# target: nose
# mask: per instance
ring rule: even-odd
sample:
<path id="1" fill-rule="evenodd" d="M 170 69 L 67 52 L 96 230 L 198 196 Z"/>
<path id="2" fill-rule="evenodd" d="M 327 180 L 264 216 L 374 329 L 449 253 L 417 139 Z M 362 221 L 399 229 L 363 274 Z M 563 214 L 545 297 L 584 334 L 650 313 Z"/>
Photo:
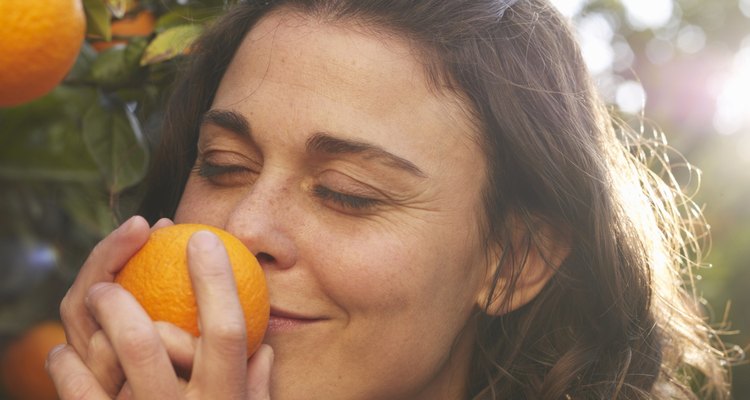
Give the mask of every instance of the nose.
<path id="1" fill-rule="evenodd" d="M 282 180 L 261 178 L 238 200 L 229 214 L 225 225 L 225 229 L 239 238 L 257 258 L 261 266 L 265 269 L 271 268 L 284 269 L 292 267 L 297 261 L 297 248 L 294 236 L 299 227 L 299 223 L 295 227 L 293 223 L 294 219 L 300 219 L 293 216 L 294 204 L 293 196 L 289 195 L 289 187 Z"/>

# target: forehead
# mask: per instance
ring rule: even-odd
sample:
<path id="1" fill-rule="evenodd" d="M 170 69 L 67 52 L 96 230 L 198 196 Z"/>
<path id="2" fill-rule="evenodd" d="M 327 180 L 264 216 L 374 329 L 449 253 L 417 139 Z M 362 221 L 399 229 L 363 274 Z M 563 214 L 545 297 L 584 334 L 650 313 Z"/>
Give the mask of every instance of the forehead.
<path id="1" fill-rule="evenodd" d="M 400 154 L 418 164 L 422 162 L 436 164 L 438 157 L 443 164 L 452 162 L 476 164 L 477 159 L 482 159 L 476 126 L 467 103 L 457 94 L 447 89 L 439 90 L 428 77 L 421 56 L 423 52 L 415 48 L 410 40 L 351 21 L 329 21 L 282 9 L 265 16 L 248 34 L 238 49 L 222 81 L 214 101 L 214 108 L 233 109 L 245 115 L 253 127 L 273 131 L 298 132 L 303 135 L 319 131 L 332 132 L 372 142 L 387 148 L 398 148 Z"/>
<path id="2" fill-rule="evenodd" d="M 422 109 L 452 116 L 471 126 L 461 127 L 468 131 L 477 131 L 470 102 L 459 93 L 439 83 L 439 79 L 428 74 L 428 64 L 433 65 L 427 51 L 413 41 L 388 29 L 365 24 L 356 20 L 336 19 L 307 15 L 293 9 L 281 8 L 264 17 L 252 28 L 238 50 L 223 81 L 232 80 L 232 84 L 224 84 L 219 90 L 224 94 L 234 91 L 239 99 L 246 97 L 249 93 L 242 93 L 250 84 L 281 79 L 298 88 L 305 88 L 320 94 L 332 93 L 339 89 L 362 93 L 362 103 L 370 99 L 373 112 L 381 106 L 413 106 L 418 102 Z M 394 89 L 409 90 L 409 96 L 388 97 Z"/>

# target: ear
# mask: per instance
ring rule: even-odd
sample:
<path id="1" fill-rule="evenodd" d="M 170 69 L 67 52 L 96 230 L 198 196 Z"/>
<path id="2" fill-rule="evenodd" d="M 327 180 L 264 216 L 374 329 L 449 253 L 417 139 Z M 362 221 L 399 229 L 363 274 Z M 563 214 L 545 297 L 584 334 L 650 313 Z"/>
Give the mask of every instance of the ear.
<path id="1" fill-rule="evenodd" d="M 525 219 L 517 217 L 513 218 L 513 225 L 511 243 L 497 245 L 492 254 L 484 283 L 477 296 L 477 305 L 489 315 L 498 316 L 511 312 L 528 303 L 538 295 L 570 253 L 572 240 L 570 229 L 560 227 L 540 218 L 533 216 Z M 512 251 L 511 255 L 505 254 L 504 266 L 500 264 L 506 251 Z"/>

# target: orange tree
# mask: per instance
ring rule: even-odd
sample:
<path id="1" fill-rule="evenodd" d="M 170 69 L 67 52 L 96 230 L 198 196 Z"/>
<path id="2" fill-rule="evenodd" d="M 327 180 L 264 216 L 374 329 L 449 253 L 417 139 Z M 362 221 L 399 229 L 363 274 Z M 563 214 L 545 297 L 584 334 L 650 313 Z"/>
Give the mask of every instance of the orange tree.
<path id="1" fill-rule="evenodd" d="M 93 244 L 116 225 L 120 216 L 130 214 L 160 129 L 160 118 L 176 69 L 196 37 L 234 0 L 80 0 L 85 12 L 86 35 L 75 62 L 61 82 L 45 95 L 17 105 L 0 107 L 0 256 L 4 262 L 0 270 L 0 356 L 10 343 L 39 321 L 57 317 L 59 302 Z M 28 65 L 43 64 L 29 56 Z M 0 71 L 4 79 L 14 72 Z M 42 43 L 40 48 L 56 46 L 52 43 Z M 39 24 L 39 19 L 31 19 L 29 24 Z M 0 400 L 6 396 L 0 387 Z"/>

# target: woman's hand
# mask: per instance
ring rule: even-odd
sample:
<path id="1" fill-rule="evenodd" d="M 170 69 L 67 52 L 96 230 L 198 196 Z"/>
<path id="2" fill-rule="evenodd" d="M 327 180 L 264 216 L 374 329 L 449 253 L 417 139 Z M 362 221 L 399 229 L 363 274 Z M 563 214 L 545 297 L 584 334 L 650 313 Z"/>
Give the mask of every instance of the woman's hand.
<path id="1" fill-rule="evenodd" d="M 92 343 L 92 336 L 101 328 L 97 322 L 91 314 L 84 303 L 90 288 L 95 284 L 101 282 L 113 282 L 117 273 L 134 254 L 146 243 L 151 231 L 173 223 L 166 218 L 159 221 L 150 230 L 146 220 L 139 216 L 133 216 L 97 244 L 81 268 L 75 281 L 61 302 L 60 313 L 68 341 L 84 360 L 89 352 L 88 346 Z M 100 344 L 99 339 L 93 339 L 95 347 Z"/>
<path id="2" fill-rule="evenodd" d="M 64 346 L 50 353 L 48 367 L 62 399 L 75 398 L 151 398 L 160 399 L 183 398 L 240 398 L 269 399 L 269 380 L 273 354 L 269 346 L 262 346 L 248 362 L 246 351 L 244 319 L 226 252 L 215 235 L 208 233 L 195 234 L 188 247 L 190 270 L 199 310 L 202 336 L 198 339 L 170 324 L 153 322 L 133 297 L 118 285 L 111 283 L 116 273 L 127 260 L 147 239 L 149 231 L 144 219 L 136 218 L 130 220 L 100 243 L 87 261 L 61 308 L 71 346 Z"/>

